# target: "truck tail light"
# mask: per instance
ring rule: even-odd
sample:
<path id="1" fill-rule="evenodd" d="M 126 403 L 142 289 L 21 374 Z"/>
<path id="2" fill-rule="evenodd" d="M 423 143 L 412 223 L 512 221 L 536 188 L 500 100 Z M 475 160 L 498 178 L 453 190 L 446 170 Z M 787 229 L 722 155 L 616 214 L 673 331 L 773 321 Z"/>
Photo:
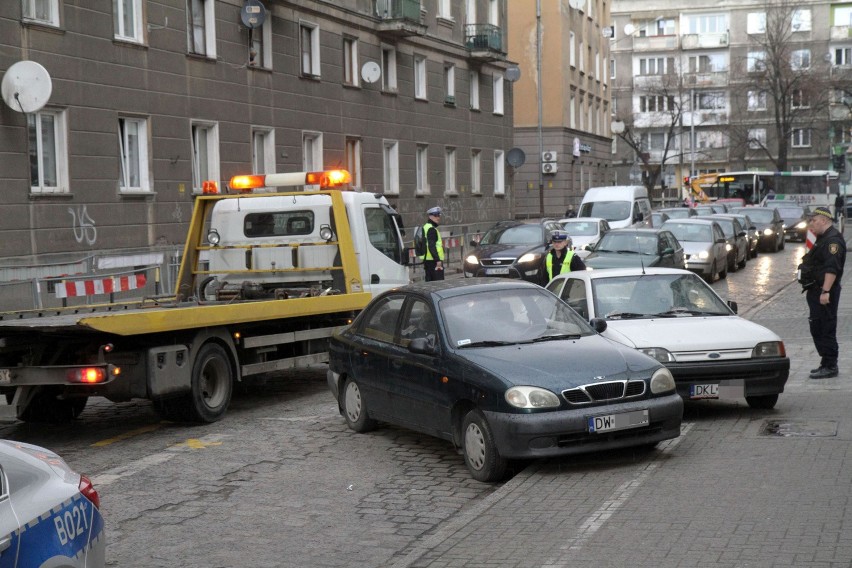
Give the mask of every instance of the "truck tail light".
<path id="1" fill-rule="evenodd" d="M 100 509 L 100 500 L 98 492 L 94 488 L 89 478 L 85 476 L 81 475 L 79 485 L 79 492 L 90 501 L 96 508 Z"/>
<path id="2" fill-rule="evenodd" d="M 67 372 L 67 380 L 74 383 L 95 384 L 105 382 L 108 378 L 118 376 L 121 372 L 121 368 L 113 365 L 109 365 L 105 368 L 101 366 L 93 367 L 83 367 L 71 369 Z"/>

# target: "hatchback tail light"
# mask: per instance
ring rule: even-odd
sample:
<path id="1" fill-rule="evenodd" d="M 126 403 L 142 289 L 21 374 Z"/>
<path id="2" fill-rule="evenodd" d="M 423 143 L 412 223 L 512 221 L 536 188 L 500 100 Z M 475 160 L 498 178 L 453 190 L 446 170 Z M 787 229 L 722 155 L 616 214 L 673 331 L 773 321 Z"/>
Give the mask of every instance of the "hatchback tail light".
<path id="1" fill-rule="evenodd" d="M 81 475 L 79 485 L 79 490 L 83 496 L 87 498 L 96 508 L 100 509 L 100 500 L 98 492 L 94 488 L 89 478 L 85 476 Z"/>

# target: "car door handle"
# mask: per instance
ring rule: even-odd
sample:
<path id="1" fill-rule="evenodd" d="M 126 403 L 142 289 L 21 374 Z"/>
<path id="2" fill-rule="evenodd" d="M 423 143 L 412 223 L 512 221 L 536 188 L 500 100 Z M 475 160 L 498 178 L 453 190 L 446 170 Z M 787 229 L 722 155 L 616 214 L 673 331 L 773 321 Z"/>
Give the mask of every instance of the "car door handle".
<path id="1" fill-rule="evenodd" d="M 11 544 L 11 536 L 8 536 L 1 539 L 0 540 L 0 554 L 2 554 L 5 550 L 9 548 Z"/>

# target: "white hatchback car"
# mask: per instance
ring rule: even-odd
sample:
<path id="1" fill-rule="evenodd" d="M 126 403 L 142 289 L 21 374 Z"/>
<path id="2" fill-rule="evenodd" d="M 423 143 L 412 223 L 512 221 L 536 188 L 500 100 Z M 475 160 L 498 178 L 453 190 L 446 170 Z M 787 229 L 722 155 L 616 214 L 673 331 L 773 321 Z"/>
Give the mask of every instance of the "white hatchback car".
<path id="1" fill-rule="evenodd" d="M 103 518 L 99 510 L 99 497 L 88 478 L 76 473 L 56 454 L 44 448 L 20 442 L 0 440 L 0 567 L 19 568 L 30 567 L 53 568 L 95 568 L 104 566 L 106 542 Z"/>
<path id="2" fill-rule="evenodd" d="M 773 408 L 788 379 L 790 363 L 782 340 L 771 330 L 737 316 L 735 302 L 724 302 L 702 279 L 687 270 L 660 268 L 628 268 L 575 272 L 558 275 L 546 287 L 566 302 L 585 319 L 594 320 L 592 324 L 603 336 L 641 351 L 666 365 L 674 376 L 679 394 L 685 399 L 744 398 L 750 407 L 766 409 Z"/>
<path id="3" fill-rule="evenodd" d="M 570 218 L 560 219 L 558 222 L 563 225 L 564 229 L 571 237 L 573 249 L 578 252 L 581 257 L 584 257 L 591 252 L 585 247 L 596 244 L 610 229 L 609 223 L 606 219 L 595 217 L 584 217 L 582 218 Z"/>

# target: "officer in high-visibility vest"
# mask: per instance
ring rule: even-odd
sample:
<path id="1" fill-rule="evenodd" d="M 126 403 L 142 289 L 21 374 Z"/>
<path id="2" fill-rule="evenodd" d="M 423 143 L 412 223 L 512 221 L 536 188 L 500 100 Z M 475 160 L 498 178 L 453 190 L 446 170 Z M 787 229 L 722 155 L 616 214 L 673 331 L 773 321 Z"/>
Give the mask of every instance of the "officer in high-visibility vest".
<path id="1" fill-rule="evenodd" d="M 543 285 L 546 285 L 554 277 L 562 273 L 566 273 L 572 271 L 585 270 L 586 267 L 582 260 L 576 255 L 572 249 L 572 241 L 567 232 L 556 230 L 551 233 L 552 249 L 545 254 L 543 266 L 543 274 L 544 280 Z"/>
<path id="2" fill-rule="evenodd" d="M 436 206 L 427 210 L 428 220 L 423 226 L 423 231 L 426 241 L 426 253 L 421 258 L 423 262 L 425 274 L 425 281 L 444 280 L 444 251 L 441 238 L 438 229 L 442 214 L 441 208 Z"/>

